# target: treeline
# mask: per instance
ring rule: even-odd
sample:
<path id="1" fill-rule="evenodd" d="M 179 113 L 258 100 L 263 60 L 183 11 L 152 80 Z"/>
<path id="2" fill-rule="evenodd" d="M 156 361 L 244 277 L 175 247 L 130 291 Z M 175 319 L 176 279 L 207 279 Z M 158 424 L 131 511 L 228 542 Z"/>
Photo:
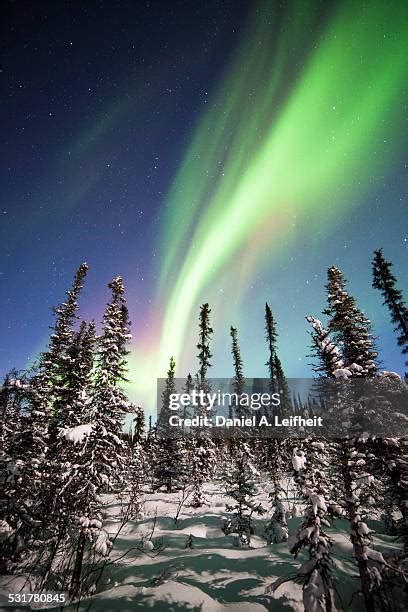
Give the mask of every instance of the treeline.
<path id="1" fill-rule="evenodd" d="M 304 549 L 309 558 L 292 578 L 303 584 L 305 610 L 333 610 L 335 603 L 335 564 L 332 554 L 332 540 L 324 530 L 340 517 L 347 521 L 360 579 L 361 591 L 367 611 L 393 609 L 395 594 L 406 590 L 408 456 L 406 439 L 368 438 L 336 440 L 313 439 L 267 440 L 215 440 L 205 432 L 175 439 L 163 434 L 161 421 L 145 430 L 143 411 L 129 402 L 121 386 L 126 378 L 126 359 L 130 325 L 121 277 L 110 282 L 111 297 L 103 317 L 101 334 L 97 336 L 94 323 L 79 322 L 78 299 L 88 268 L 82 263 L 64 302 L 55 309 L 55 319 L 48 347 L 31 372 L 9 372 L 1 389 L 1 432 L 0 478 L 1 482 L 0 515 L 2 522 L 0 572 L 27 576 L 34 591 L 65 591 L 72 600 L 94 592 L 113 545 L 103 525 L 105 493 L 120 493 L 128 497 L 127 518 L 137 519 L 142 510 L 143 487 L 147 483 L 152 490 L 181 491 L 183 502 L 198 508 L 206 503 L 203 484 L 222 472 L 227 494 L 235 501 L 225 509 L 230 518 L 222 525 L 226 534 L 236 534 L 239 545 L 249 546 L 254 528 L 253 516 L 268 516 L 265 538 L 271 544 L 287 540 L 294 556 Z M 309 316 L 316 375 L 345 380 L 357 377 L 375 379 L 386 387 L 397 375 L 378 371 L 378 356 L 370 322 L 347 291 L 345 278 L 337 267 L 328 269 L 326 323 Z M 381 291 L 396 328 L 403 354 L 408 352 L 408 311 L 389 264 L 378 250 L 373 261 L 373 286 Z M 196 376 L 187 375 L 185 391 L 209 389 L 209 371 L 212 361 L 210 307 L 207 303 L 200 308 L 198 338 L 198 366 Z M 265 320 L 268 371 L 271 390 L 285 388 L 286 379 L 278 353 L 277 326 L 270 306 L 266 303 Z M 304 515 L 301 528 L 289 535 L 282 483 L 291 480 L 303 501 Z M 365 521 L 380 517 L 402 545 L 387 559 L 372 544 L 373 533 Z M 231 327 L 231 348 L 234 371 L 234 391 L 241 393 L 245 379 L 237 328 Z M 175 392 L 176 363 L 171 357 L 163 394 L 161 415 L 167 415 L 170 394 Z M 270 508 L 263 508 L 255 499 L 262 475 L 271 483 Z M 352 398 L 341 398 L 331 408 L 352 419 Z M 125 415 L 133 413 L 135 425 L 130 435 L 123 432 Z M 283 581 L 283 577 L 269 588 L 274 591 Z"/>

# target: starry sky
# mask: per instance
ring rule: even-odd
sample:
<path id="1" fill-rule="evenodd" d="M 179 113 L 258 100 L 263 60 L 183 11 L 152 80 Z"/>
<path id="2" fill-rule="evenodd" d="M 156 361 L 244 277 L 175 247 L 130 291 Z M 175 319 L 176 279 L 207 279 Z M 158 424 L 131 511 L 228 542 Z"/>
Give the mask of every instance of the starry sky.
<path id="1" fill-rule="evenodd" d="M 214 334 L 212 376 L 231 376 L 229 325 L 237 326 L 247 376 L 267 376 L 263 318 L 265 301 L 269 301 L 278 323 L 280 355 L 288 377 L 310 376 L 309 339 L 305 315 L 320 316 L 325 300 L 326 267 L 338 265 L 349 280 L 349 288 L 373 323 L 384 368 L 403 372 L 403 362 L 381 296 L 370 287 L 372 250 L 381 247 L 392 262 L 401 287 L 408 295 L 407 262 L 408 247 L 407 162 L 408 5 L 401 0 L 320 2 L 316 0 L 212 0 L 53 2 L 33 2 L 7 1 L 4 5 L 1 70 L 3 159 L 1 164 L 0 245 L 1 320 L 0 371 L 27 367 L 46 345 L 53 307 L 62 299 L 77 265 L 86 260 L 91 268 L 81 300 L 81 317 L 100 321 L 109 294 L 106 285 L 114 275 L 125 279 L 133 336 L 129 365 L 130 397 L 148 408 L 154 393 L 156 377 L 164 375 L 170 354 L 176 358 L 178 377 L 197 370 L 195 350 L 199 304 L 211 303 Z"/>

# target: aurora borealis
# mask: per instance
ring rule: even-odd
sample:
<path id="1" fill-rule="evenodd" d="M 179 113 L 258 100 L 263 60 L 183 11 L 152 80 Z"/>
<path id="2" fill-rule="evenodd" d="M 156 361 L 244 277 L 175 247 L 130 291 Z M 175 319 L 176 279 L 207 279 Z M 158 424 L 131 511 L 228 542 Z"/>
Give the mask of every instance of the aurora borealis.
<path id="1" fill-rule="evenodd" d="M 77 264 L 86 259 L 92 269 L 83 301 L 83 316 L 100 319 L 106 294 L 102 289 L 115 273 L 125 278 L 134 336 L 130 364 L 130 388 L 135 401 L 149 403 L 157 376 L 163 376 L 170 355 L 175 356 L 179 377 L 195 371 L 196 321 L 200 303 L 211 303 L 215 335 L 214 375 L 230 376 L 228 328 L 232 324 L 238 327 L 246 370 L 249 376 L 264 376 L 263 304 L 268 300 L 278 320 L 280 352 L 288 376 L 309 374 L 306 314 L 319 316 L 324 305 L 325 269 L 334 263 L 343 269 L 360 304 L 374 322 L 382 358 L 388 369 L 401 370 L 403 362 L 380 298 L 370 287 L 370 257 L 380 245 L 393 261 L 403 289 L 407 290 L 406 264 L 408 230 L 404 163 L 408 70 L 408 8 L 404 2 L 340 2 L 324 5 L 310 1 L 279 3 L 265 0 L 258 2 L 209 2 L 205 9 L 193 2 L 147 3 L 138 9 L 130 2 L 120 16 L 115 4 L 101 3 L 97 17 L 79 8 L 76 40 L 72 42 L 60 22 L 54 34 L 53 60 L 44 59 L 50 78 L 60 124 L 51 129 L 46 122 L 54 112 L 48 95 L 40 138 L 44 148 L 40 164 L 35 149 L 14 142 L 11 122 L 9 139 L 15 164 L 9 171 L 3 218 L 15 220 L 4 226 L 5 259 L 2 279 L 10 289 L 5 336 L 14 349 L 2 351 L 2 370 L 26 365 L 42 345 L 50 319 L 47 306 L 58 302 Z M 89 18 L 107 30 L 99 47 L 85 36 Z M 113 22 L 115 53 L 104 56 L 109 21 Z M 17 88 L 22 51 L 6 74 Z M 87 100 L 86 85 L 91 93 L 98 87 L 110 94 Z M 125 45 L 136 45 L 133 73 Z M 21 127 L 24 107 L 15 112 L 15 124 Z M 81 51 L 74 61 L 67 56 L 78 43 Z M 35 108 L 35 79 L 27 89 Z M 180 24 L 190 32 L 179 40 Z M 75 87 L 83 88 L 75 108 Z"/>

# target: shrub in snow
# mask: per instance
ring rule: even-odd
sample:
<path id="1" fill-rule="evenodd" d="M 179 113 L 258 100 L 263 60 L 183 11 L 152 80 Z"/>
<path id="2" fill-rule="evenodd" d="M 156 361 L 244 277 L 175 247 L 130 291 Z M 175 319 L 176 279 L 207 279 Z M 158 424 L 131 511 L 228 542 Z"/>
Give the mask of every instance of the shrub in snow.
<path id="1" fill-rule="evenodd" d="M 189 467 L 188 476 L 193 484 L 193 492 L 191 506 L 196 508 L 200 507 L 206 503 L 205 497 L 203 491 L 203 483 L 211 477 L 216 460 L 216 447 L 214 443 L 209 437 L 203 435 L 189 440 L 187 448 Z"/>
<path id="2" fill-rule="evenodd" d="M 287 446 L 284 440 L 266 438 L 261 441 L 261 448 L 262 452 L 261 463 L 262 468 L 265 469 L 271 481 L 271 490 L 269 494 L 272 508 L 272 515 L 270 520 L 266 527 L 266 535 L 268 543 L 279 543 L 287 540 L 288 534 L 286 519 L 286 510 L 284 506 L 283 497 L 282 480 L 285 470 L 287 459 Z"/>
<path id="3" fill-rule="evenodd" d="M 264 514 L 267 510 L 260 504 L 255 502 L 255 498 L 258 492 L 257 484 L 259 480 L 259 475 L 252 463 L 252 456 L 247 445 L 243 444 L 241 448 L 237 453 L 235 459 L 235 465 L 230 475 L 226 475 L 225 487 L 226 495 L 232 498 L 235 503 L 226 505 L 226 511 L 230 516 L 222 527 L 225 534 L 236 534 L 241 545 L 250 545 L 251 536 L 254 532 L 253 517 L 254 513 L 260 515 Z"/>
<path id="4" fill-rule="evenodd" d="M 278 501 L 274 500 L 273 504 L 274 510 L 271 519 L 266 527 L 266 534 L 267 540 L 269 544 L 279 543 L 287 541 L 288 537 L 288 530 L 286 518 L 286 513 L 284 505 L 282 501 Z"/>

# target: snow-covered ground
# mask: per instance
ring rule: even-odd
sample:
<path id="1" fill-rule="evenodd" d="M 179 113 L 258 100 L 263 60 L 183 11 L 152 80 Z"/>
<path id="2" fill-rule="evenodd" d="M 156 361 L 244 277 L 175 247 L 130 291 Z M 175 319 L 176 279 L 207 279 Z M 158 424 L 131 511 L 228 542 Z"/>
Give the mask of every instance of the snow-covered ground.
<path id="1" fill-rule="evenodd" d="M 161 492 L 147 495 L 144 507 L 144 519 L 127 524 L 117 539 L 112 557 L 118 557 L 136 545 L 145 551 L 131 551 L 115 565 L 106 569 L 102 589 L 93 598 L 93 610 L 131 610 L 137 607 L 161 611 L 181 610 L 226 611 L 303 611 L 301 586 L 292 582 L 285 583 L 272 595 L 265 595 L 265 588 L 278 577 L 295 571 L 300 567 L 302 556 L 296 561 L 290 553 L 286 543 L 267 545 L 264 535 L 267 518 L 255 519 L 256 531 L 249 548 L 239 548 L 233 535 L 225 536 L 221 528 L 225 516 L 225 505 L 232 500 L 223 496 L 222 482 L 210 482 L 205 489 L 208 505 L 198 509 L 190 508 L 187 502 L 182 508 L 176 525 L 174 519 L 177 512 L 180 494 L 168 494 Z M 337 567 L 336 587 L 343 601 L 343 609 L 357 611 L 363 609 L 358 590 L 357 572 L 345 522 L 338 520 L 333 528 L 327 530 L 335 542 L 333 549 Z M 390 536 L 379 536 L 374 540 L 379 550 L 388 550 L 396 546 Z M 269 508 L 268 491 L 264 488 L 258 500 L 264 507 Z M 288 520 L 290 533 L 298 528 L 301 518 L 295 517 Z M 115 523 L 110 523 L 110 529 L 115 532 Z M 111 504 L 108 511 L 113 512 L 115 508 Z M 192 548 L 187 547 L 190 538 Z"/>
<path id="2" fill-rule="evenodd" d="M 232 500 L 224 496 L 221 482 L 213 481 L 204 487 L 208 505 L 195 509 L 186 504 L 182 507 L 176 524 L 174 518 L 178 509 L 180 493 L 146 493 L 144 505 L 144 515 L 140 520 L 127 522 L 117 537 L 111 556 L 116 562 L 107 566 L 92 599 L 82 600 L 79 610 L 126 611 L 141 609 L 159 611 L 186 610 L 252 612 L 266 610 L 303 612 L 301 586 L 292 582 L 285 583 L 273 594 L 265 594 L 265 588 L 277 578 L 297 570 L 306 557 L 300 556 L 296 561 L 288 550 L 287 543 L 267 545 L 264 533 L 267 518 L 255 519 L 256 531 L 249 548 L 240 548 L 234 535 L 225 536 L 221 528 L 226 515 L 225 505 Z M 346 522 L 339 520 L 327 531 L 335 542 L 333 550 L 337 568 L 335 586 L 342 599 L 342 606 L 337 609 L 356 612 L 364 609 L 358 592 L 357 569 L 353 560 Z M 120 503 L 115 497 L 106 498 L 107 521 L 105 525 L 113 537 L 118 530 Z M 380 535 L 375 538 L 376 548 L 386 552 L 397 546 L 391 536 Z M 295 531 L 302 519 L 296 516 L 288 519 L 289 533 Z M 265 487 L 257 500 L 269 510 L 268 493 Z M 77 610 L 77 606 L 69 606 L 66 610 Z M 300 514 L 302 506 L 297 505 Z"/>

